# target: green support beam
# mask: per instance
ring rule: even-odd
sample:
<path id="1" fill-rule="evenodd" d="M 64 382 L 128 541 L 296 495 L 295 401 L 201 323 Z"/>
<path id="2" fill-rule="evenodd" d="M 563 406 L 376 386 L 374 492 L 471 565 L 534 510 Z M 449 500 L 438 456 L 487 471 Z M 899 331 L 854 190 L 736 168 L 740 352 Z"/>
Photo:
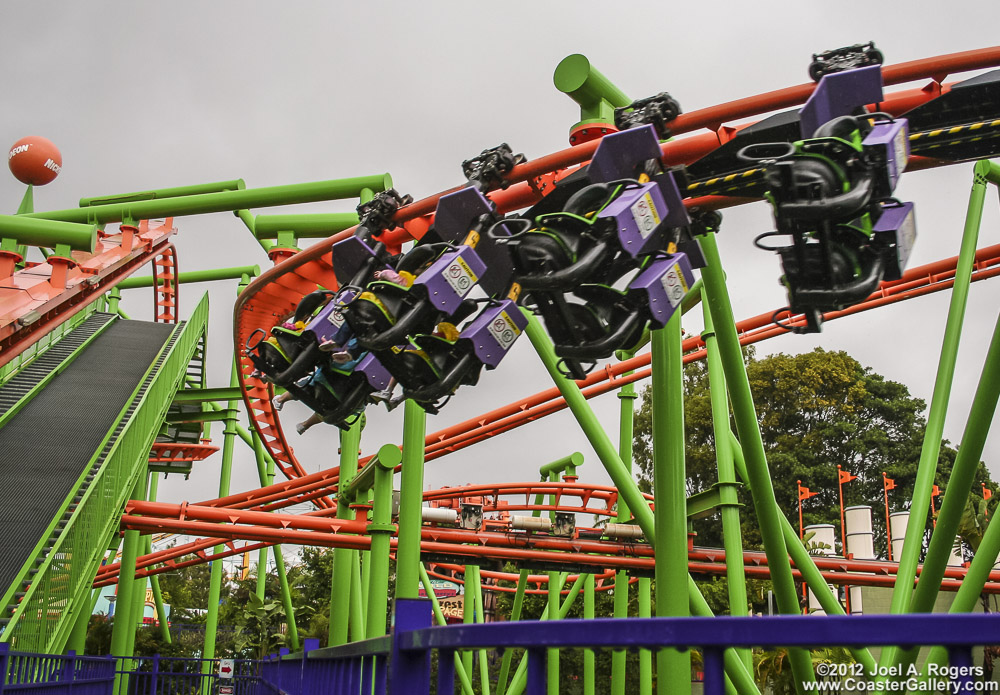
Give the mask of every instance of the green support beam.
<path id="1" fill-rule="evenodd" d="M 282 233 L 291 233 L 297 238 L 325 238 L 354 226 L 358 224 L 359 220 L 357 213 L 327 213 L 323 214 L 300 214 L 258 215 L 254 218 L 253 233 L 260 240 L 269 239 L 278 239 Z"/>
<path id="2" fill-rule="evenodd" d="M 776 502 L 751 391 L 736 330 L 734 317 L 716 240 L 712 233 L 698 237 L 706 260 L 706 266 L 701 269 L 705 298 L 709 306 L 716 333 L 723 369 L 728 386 L 735 420 L 746 459 L 749 487 L 765 548 L 773 588 L 780 612 L 787 614 L 799 614 L 799 601 L 780 524 L 781 513 Z M 809 652 L 802 649 L 789 650 L 789 658 L 794 675 L 796 690 L 802 695 L 806 683 L 816 681 Z"/>
<path id="3" fill-rule="evenodd" d="M 388 444 L 380 447 L 374 460 L 377 467 L 374 472 L 374 494 L 372 520 L 366 530 L 372 536 L 370 558 L 372 567 L 369 573 L 370 584 L 368 594 L 367 624 L 366 633 L 368 638 L 383 636 L 386 631 L 386 618 L 388 602 L 388 585 L 390 550 L 391 538 L 396 528 L 391 524 L 392 490 L 395 467 L 402 461 L 401 452 L 397 446 Z"/>
<path id="4" fill-rule="evenodd" d="M 614 124 L 614 108 L 627 106 L 633 101 L 591 64 L 587 58 L 580 54 L 573 54 L 563 59 L 556 68 L 553 78 L 555 87 L 573 99 L 580 107 L 581 122 L 574 129 L 583 123 L 596 122 Z"/>
<path id="5" fill-rule="evenodd" d="M 216 402 L 237 400 L 242 398 L 242 390 L 238 387 L 227 387 L 205 388 L 201 389 L 193 388 L 185 389 L 178 391 L 173 400 L 174 403 L 195 403 L 211 401 L 216 401 Z"/>
<path id="6" fill-rule="evenodd" d="M 357 559 L 357 551 L 352 548 L 337 548 L 333 549 L 333 567 L 331 581 L 330 612 L 328 634 L 328 646 L 338 646 L 346 643 L 350 640 L 351 596 L 352 575 Z M 340 471 L 336 512 L 337 518 L 346 520 L 353 519 L 353 514 L 349 505 L 350 498 L 346 493 L 348 487 L 358 470 L 358 453 L 362 424 L 360 418 L 348 429 L 340 432 Z M 359 635 L 352 635 L 357 640 Z"/>
<path id="7" fill-rule="evenodd" d="M 392 187 L 392 179 L 387 173 L 370 176 L 248 189 L 203 193 L 184 196 L 103 204 L 65 210 L 30 214 L 17 218 L 22 220 L 31 218 L 69 222 L 106 224 L 129 219 L 148 219 L 235 211 L 243 209 L 300 204 L 332 200 L 357 198 L 365 188 L 380 192 Z"/>
<path id="8" fill-rule="evenodd" d="M 632 445 L 634 434 L 634 401 L 637 397 L 634 382 L 628 382 L 619 390 L 618 397 L 620 401 L 619 428 L 619 455 L 626 471 L 631 475 L 632 463 Z M 615 575 L 615 580 L 613 617 L 623 619 L 628 617 L 629 589 L 629 580 L 627 571 L 619 570 Z M 611 695 L 625 695 L 626 679 L 627 653 L 623 650 L 616 650 L 611 653 L 612 665 L 612 674 Z M 629 506 L 623 499 L 619 499 L 617 505 L 616 523 L 625 523 L 630 519 Z M 615 356 L 622 362 L 634 356 L 633 352 L 621 352 Z M 629 370 L 623 377 L 634 373 Z"/>
<path id="9" fill-rule="evenodd" d="M 746 587 L 738 493 L 732 444 L 730 440 L 730 414 L 725 375 L 720 356 L 710 309 L 703 301 L 704 330 L 702 336 L 706 346 L 709 381 L 719 483 L 705 492 L 717 497 L 716 505 L 721 509 L 724 548 L 726 553 L 727 582 L 730 612 L 734 616 L 745 616 L 749 614 L 749 604 Z M 752 649 L 741 648 L 736 650 L 748 670 L 752 668 Z M 687 510 L 691 517 L 691 499 Z"/>
<path id="10" fill-rule="evenodd" d="M 400 488 L 399 528 L 397 542 L 397 564 L 395 598 L 418 598 L 420 554 L 420 538 L 422 522 L 422 501 L 426 413 L 420 405 L 408 398 L 405 402 L 402 453 L 402 470 Z"/>
<path id="11" fill-rule="evenodd" d="M 656 617 L 690 617 L 687 593 L 677 590 L 687 583 L 688 541 L 686 511 L 686 486 L 683 375 L 680 312 L 675 312 L 664 328 L 652 333 L 652 433 L 656 540 L 655 538 Z M 657 671 L 657 692 L 661 695 L 683 695 L 691 693 L 691 659 L 689 650 L 661 649 L 656 653 Z"/>
<path id="12" fill-rule="evenodd" d="M 619 501 L 624 500 L 629 506 L 637 523 L 642 529 L 648 541 L 655 546 L 655 530 L 653 514 L 628 470 L 621 461 L 616 449 L 601 426 L 577 384 L 562 374 L 551 342 L 537 318 L 530 311 L 522 310 L 528 321 L 525 332 L 547 371 L 618 490 Z M 736 688 L 746 695 L 758 694 L 759 690 L 743 663 L 733 650 L 727 650 L 724 657 L 726 671 Z M 688 575 L 687 585 L 691 614 L 706 617 L 714 615 L 692 579 Z"/>
<path id="13" fill-rule="evenodd" d="M 123 204 L 143 200 L 159 200 L 176 197 L 245 189 L 245 184 L 242 178 L 234 180 L 151 190 L 131 193 L 85 198 L 80 198 L 79 207 L 88 207 L 94 205 Z"/>
<path id="14" fill-rule="evenodd" d="M 94 252 L 97 236 L 97 225 L 89 222 L 85 219 L 74 222 L 56 221 L 49 219 L 36 219 L 26 216 L 0 215 L 0 238 L 16 240 L 19 244 L 53 248 L 64 245 L 70 249 L 90 253 Z"/>
<path id="15" fill-rule="evenodd" d="M 188 284 L 228 280 L 241 280 L 244 276 L 255 277 L 260 274 L 260 266 L 246 266 L 181 272 L 177 276 L 177 282 L 181 284 Z M 120 290 L 152 287 L 155 279 L 153 276 L 134 276 L 122 280 L 115 286 Z"/>
<path id="16" fill-rule="evenodd" d="M 973 181 L 938 365 L 909 511 L 911 523 L 907 527 L 890 605 L 890 614 L 907 613 L 911 602 L 916 574 L 937 466 L 956 363 L 982 217 L 988 177 L 993 171 L 993 166 L 988 160 L 975 163 Z M 887 646 L 880 655 L 879 666 L 886 667 L 896 662 L 899 649 Z"/>

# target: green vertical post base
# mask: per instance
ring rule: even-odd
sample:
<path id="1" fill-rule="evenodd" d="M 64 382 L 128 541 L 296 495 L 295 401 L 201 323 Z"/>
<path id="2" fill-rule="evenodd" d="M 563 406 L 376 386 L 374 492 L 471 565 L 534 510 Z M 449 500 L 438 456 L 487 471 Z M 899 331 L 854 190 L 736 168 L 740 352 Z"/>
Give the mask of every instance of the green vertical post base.
<path id="1" fill-rule="evenodd" d="M 799 614 L 799 599 L 793 578 L 780 522 L 782 515 L 775 499 L 763 443 L 735 324 L 735 320 L 715 237 L 710 233 L 698 237 L 707 263 L 700 273 L 704 284 L 704 295 L 709 305 L 732 403 L 735 420 L 746 458 L 749 486 L 765 549 L 773 587 L 780 612 L 787 614 Z M 809 652 L 802 649 L 794 649 L 789 652 L 796 690 L 801 695 L 805 692 L 805 683 L 816 681 Z"/>
<path id="2" fill-rule="evenodd" d="M 279 546 L 274 546 L 274 556 L 277 576 L 278 576 L 281 600 L 285 612 L 289 647 L 293 651 L 299 650 L 301 646 L 296 623 L 294 609 L 291 598 L 290 586 L 288 582 L 284 560 Z"/>
<path id="3" fill-rule="evenodd" d="M 586 649 L 583 656 L 584 662 L 583 676 L 584 682 L 584 695 L 595 695 L 595 680 L 596 664 L 595 653 L 593 649 Z M 593 574 L 586 574 L 584 581 L 584 619 L 595 619 L 595 579 Z"/>
<path id="4" fill-rule="evenodd" d="M 730 439 L 729 405 L 725 375 L 718 349 L 712 317 L 707 302 L 703 302 L 704 329 L 702 338 L 706 346 L 709 383 L 719 482 L 723 484 L 721 490 L 722 502 L 721 515 L 724 547 L 727 559 L 726 570 L 730 616 L 747 616 L 749 612 L 747 595 L 738 496 L 732 484 L 737 482 L 732 447 Z M 752 649 L 741 648 L 736 650 L 748 670 L 752 670 Z"/>
<path id="5" fill-rule="evenodd" d="M 653 684 L 652 679 L 652 653 L 646 649 L 640 649 L 639 654 L 639 675 L 640 695 L 652 695 Z M 641 619 L 651 617 L 651 596 L 652 590 L 650 578 L 643 577 L 638 580 L 638 614 Z"/>
<path id="6" fill-rule="evenodd" d="M 338 646 L 348 642 L 351 623 L 352 603 L 351 604 L 352 577 L 357 559 L 356 551 L 346 548 L 335 548 L 333 552 L 333 566 L 332 570 L 328 642 L 330 646 Z M 360 444 L 361 424 L 360 420 L 346 430 L 340 432 L 340 469 L 341 473 L 339 481 L 336 513 L 338 519 L 348 520 L 352 518 L 353 514 L 349 506 L 350 501 L 345 493 L 350 483 L 357 473 L 358 449 Z"/>
<path id="7" fill-rule="evenodd" d="M 420 537 L 422 522 L 422 497 L 426 414 L 422 407 L 414 401 L 409 399 L 405 401 L 402 455 L 402 465 L 398 539 L 397 544 L 397 569 L 396 598 L 418 598 L 420 554 Z"/>
<path id="8" fill-rule="evenodd" d="M 374 478 L 374 496 L 372 514 L 372 522 L 367 529 L 372 538 L 370 556 L 372 567 L 369 574 L 370 585 L 368 592 L 367 626 L 366 633 L 369 638 L 383 636 L 386 631 L 386 617 L 388 602 L 388 585 L 390 542 L 394 528 L 391 523 L 392 490 L 395 464 L 401 459 L 399 449 L 392 445 L 385 445 L 379 449 L 377 466 Z"/>
<path id="9" fill-rule="evenodd" d="M 576 383 L 561 374 L 552 344 L 537 318 L 530 312 L 523 310 L 528 322 L 525 332 L 552 379 L 619 492 L 619 503 L 623 500 L 628 504 L 638 524 L 649 542 L 655 545 L 656 534 L 653 514 L 614 446 L 600 424 Z M 754 694 L 759 692 L 750 674 L 740 660 L 727 654 L 725 664 L 726 672 L 741 692 Z M 692 615 L 709 616 L 713 615 L 704 598 L 693 581 L 688 577 L 687 589 Z"/>
<path id="10" fill-rule="evenodd" d="M 968 206 L 936 376 L 910 506 L 910 519 L 915 522 L 908 525 L 904 540 L 889 610 L 891 614 L 906 613 L 910 606 L 925 526 L 923 521 L 927 518 L 957 358 L 959 345 L 983 211 L 991 164 L 983 159 L 974 166 L 974 178 Z M 880 655 L 879 667 L 887 667 L 896 662 L 898 654 L 896 647 L 886 647 Z"/>
<path id="11" fill-rule="evenodd" d="M 262 602 L 266 596 L 267 559 L 268 546 L 263 546 L 258 551 L 257 570 L 255 594 Z"/>
<path id="12" fill-rule="evenodd" d="M 687 584 L 688 537 L 687 532 L 683 382 L 680 313 L 676 312 L 665 327 L 652 333 L 652 428 L 656 541 L 655 545 L 656 617 L 686 617 L 690 615 L 687 594 L 677 589 Z M 690 650 L 663 649 L 657 652 L 657 692 L 661 695 L 689 695 L 691 691 L 691 669 Z"/>

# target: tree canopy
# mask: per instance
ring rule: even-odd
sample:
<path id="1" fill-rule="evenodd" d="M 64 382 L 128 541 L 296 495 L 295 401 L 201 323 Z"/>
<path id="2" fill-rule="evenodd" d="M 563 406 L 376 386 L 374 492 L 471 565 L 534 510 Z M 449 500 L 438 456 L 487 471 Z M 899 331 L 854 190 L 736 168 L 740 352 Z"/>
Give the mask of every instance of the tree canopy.
<path id="1" fill-rule="evenodd" d="M 888 493 L 891 512 L 909 508 L 925 426 L 925 402 L 912 396 L 905 385 L 886 379 L 844 352 L 817 350 L 799 355 L 774 354 L 758 360 L 751 348 L 747 352 L 747 372 L 756 407 L 776 500 L 793 525 L 797 525 L 798 481 L 818 495 L 803 502 L 804 524 L 831 523 L 839 527 L 838 466 L 858 478 L 844 484 L 844 506 L 867 505 L 873 508 L 876 553 L 885 557 L 886 537 L 882 473 L 895 482 L 895 488 Z M 685 368 L 686 459 L 689 495 L 706 489 L 718 481 L 707 367 L 705 362 L 693 362 Z M 647 387 L 637 417 L 633 448 L 641 485 L 652 487 L 651 401 Z M 745 548 L 761 548 L 761 539 L 749 494 L 741 489 L 741 502 L 745 505 L 742 528 Z M 695 523 L 698 545 L 721 546 L 721 525 L 716 517 Z M 949 477 L 956 450 L 946 441 L 942 442 L 936 482 L 943 491 Z M 996 491 L 984 464 L 980 463 L 971 495 L 981 495 L 981 483 Z"/>

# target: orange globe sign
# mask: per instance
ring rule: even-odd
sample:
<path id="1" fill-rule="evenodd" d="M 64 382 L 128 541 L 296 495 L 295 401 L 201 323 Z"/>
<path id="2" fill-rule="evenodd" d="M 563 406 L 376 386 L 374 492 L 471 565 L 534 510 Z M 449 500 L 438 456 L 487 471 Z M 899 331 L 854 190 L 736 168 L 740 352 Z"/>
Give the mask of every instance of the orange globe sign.
<path id="1" fill-rule="evenodd" d="M 29 136 L 16 141 L 9 151 L 9 167 L 14 176 L 23 183 L 30 185 L 44 185 L 50 183 L 61 172 L 62 160 L 61 155 L 57 147 L 49 139 L 39 136 Z"/>

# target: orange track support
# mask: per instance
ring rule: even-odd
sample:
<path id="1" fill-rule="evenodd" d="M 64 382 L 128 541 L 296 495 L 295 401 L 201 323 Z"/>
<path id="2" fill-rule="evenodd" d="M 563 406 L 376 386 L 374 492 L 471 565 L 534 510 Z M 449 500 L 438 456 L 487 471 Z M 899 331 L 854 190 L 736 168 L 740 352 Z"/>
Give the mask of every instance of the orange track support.
<path id="1" fill-rule="evenodd" d="M 175 324 L 178 319 L 178 301 L 179 289 L 177 259 L 176 249 L 172 243 L 164 247 L 161 252 L 154 260 L 154 321 Z"/>

